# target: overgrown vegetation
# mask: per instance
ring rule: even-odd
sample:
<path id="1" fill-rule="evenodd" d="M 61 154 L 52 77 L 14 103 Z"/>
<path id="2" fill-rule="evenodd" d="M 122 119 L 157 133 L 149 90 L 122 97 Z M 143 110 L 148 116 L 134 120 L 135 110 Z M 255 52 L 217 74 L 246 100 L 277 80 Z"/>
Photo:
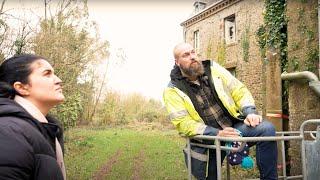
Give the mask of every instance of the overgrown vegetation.
<path id="1" fill-rule="evenodd" d="M 79 82 L 78 78 L 89 68 L 91 64 L 97 64 L 108 57 L 108 42 L 100 40 L 98 31 L 96 30 L 95 23 L 89 20 L 88 17 L 89 16 L 86 2 L 78 3 L 70 1 L 71 4 L 62 4 L 64 10 L 61 10 L 54 16 L 47 19 L 43 19 L 40 24 L 40 31 L 36 33 L 33 38 L 32 49 L 34 52 L 48 58 L 50 62 L 54 67 L 57 74 L 64 81 L 64 92 L 66 99 L 64 103 L 56 108 L 53 112 L 63 123 L 65 127 L 75 126 L 82 113 L 87 100 L 86 96 L 94 93 L 93 88 L 87 89 Z M 89 83 L 92 79 L 92 78 L 87 79 L 83 81 Z M 81 93 L 81 91 L 89 91 L 90 92 Z M 94 37 L 91 33 L 95 34 Z"/>
<path id="2" fill-rule="evenodd" d="M 128 124 L 135 121 L 138 122 L 164 122 L 162 123 L 168 122 L 166 116 L 166 112 L 160 101 L 157 101 L 153 99 L 149 99 L 141 95 L 136 93 L 125 95 L 113 91 L 109 91 L 106 95 L 104 101 L 100 103 L 95 122 L 95 123 L 99 124 L 110 125 L 121 125 Z"/>
<path id="3" fill-rule="evenodd" d="M 52 110 L 51 113 L 57 116 L 62 122 L 65 129 L 81 124 L 114 125 L 120 125 L 127 124 L 134 121 L 141 122 L 166 122 L 165 112 L 161 103 L 155 100 L 146 98 L 137 94 L 125 95 L 114 92 L 107 92 L 105 85 L 108 74 L 109 62 L 109 42 L 101 39 L 99 33 L 97 24 L 89 18 L 89 14 L 86 0 L 73 0 L 45 1 L 43 8 L 45 12 L 45 17 L 37 16 L 39 24 L 32 24 L 33 21 L 26 19 L 28 16 L 18 17 L 14 17 L 7 11 L 5 6 L 6 0 L 2 0 L 0 11 L 0 55 L 1 61 L 16 54 L 29 53 L 34 53 L 45 57 L 53 66 L 58 77 L 63 80 L 64 94 L 66 98 L 65 102 Z M 11 20 L 18 24 L 18 28 L 11 28 Z M 125 54 L 122 54 L 117 60 L 124 61 Z M 96 70 L 103 65 L 107 66 L 101 71 Z M 30 11 L 24 13 L 34 17 Z M 113 64 L 120 64 L 114 61 Z"/>
<path id="4" fill-rule="evenodd" d="M 295 65 L 293 61 L 290 64 L 293 71 L 299 70 L 300 71 L 308 70 L 306 71 L 316 72 L 317 68 L 317 63 L 319 56 L 319 50 L 317 44 L 316 46 L 315 37 L 316 36 L 314 31 L 318 28 L 317 27 L 316 21 L 314 21 L 317 17 L 317 10 L 316 8 L 309 12 L 307 12 L 311 15 L 307 17 L 305 7 L 301 7 L 299 8 L 298 9 L 297 30 L 299 33 L 299 37 L 296 43 L 297 44 L 296 49 L 301 48 L 301 46 L 306 48 L 306 55 L 303 60 L 302 58 L 299 62 L 300 62 L 299 66 L 295 67 Z M 296 48 L 292 46 L 293 50 Z M 302 2 L 300 3 L 304 3 L 306 2 Z"/>
<path id="5" fill-rule="evenodd" d="M 249 54 L 250 42 L 249 36 L 250 30 L 250 22 L 248 23 L 246 23 L 244 32 L 242 32 L 241 41 L 242 52 L 243 60 L 246 62 L 248 62 L 249 58 Z"/>
<path id="6" fill-rule="evenodd" d="M 225 41 L 222 41 L 218 43 L 217 50 L 217 61 L 220 65 L 224 66 L 225 65 L 226 57 L 226 45 Z"/>
<path id="7" fill-rule="evenodd" d="M 264 24 L 259 27 L 256 32 L 257 40 L 260 50 L 262 59 L 265 60 L 266 58 L 266 53 L 268 49 L 273 53 L 280 53 L 281 72 L 285 72 L 288 70 L 287 47 L 287 28 L 286 5 L 286 0 L 265 0 Z M 282 85 L 282 109 L 284 114 L 288 114 L 288 83 L 284 82 Z"/>
<path id="8" fill-rule="evenodd" d="M 272 49 L 276 51 L 279 50 L 280 54 L 282 72 L 287 71 L 287 29 L 286 6 L 286 0 L 265 0 L 264 24 L 259 27 L 256 32 L 257 37 L 257 41 L 260 48 L 261 56 L 265 58 L 267 49 Z"/>
<path id="9" fill-rule="evenodd" d="M 212 52 L 213 54 L 212 49 L 213 44 L 212 46 L 212 40 L 210 39 L 207 45 L 206 54 L 206 58 L 211 59 L 212 59 Z"/>

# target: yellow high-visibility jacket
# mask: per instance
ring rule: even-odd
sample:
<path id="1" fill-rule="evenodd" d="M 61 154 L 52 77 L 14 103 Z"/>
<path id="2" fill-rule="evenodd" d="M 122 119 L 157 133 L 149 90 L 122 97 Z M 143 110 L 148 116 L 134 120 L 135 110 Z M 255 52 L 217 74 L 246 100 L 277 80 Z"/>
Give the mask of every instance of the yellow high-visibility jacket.
<path id="1" fill-rule="evenodd" d="M 254 101 L 252 96 L 248 89 L 237 79 L 228 71 L 213 61 L 211 61 L 211 67 L 209 60 L 203 62 L 205 69 L 210 69 L 207 75 L 212 77 L 213 84 L 218 96 L 222 103 L 229 113 L 232 116 L 240 121 L 244 119 L 239 119 L 239 116 L 245 117 L 251 113 L 256 113 Z M 163 97 L 165 105 L 169 115 L 169 118 L 179 132 L 187 136 L 200 135 L 215 135 L 218 133 L 218 129 L 211 127 L 207 126 L 202 119 L 199 114 L 196 110 L 191 100 L 185 92 L 178 88 L 174 82 L 172 73 L 174 70 L 171 73 L 171 81 L 168 86 L 164 91 Z M 175 68 L 179 68 L 176 65 Z M 180 75 L 181 73 L 179 69 Z"/>

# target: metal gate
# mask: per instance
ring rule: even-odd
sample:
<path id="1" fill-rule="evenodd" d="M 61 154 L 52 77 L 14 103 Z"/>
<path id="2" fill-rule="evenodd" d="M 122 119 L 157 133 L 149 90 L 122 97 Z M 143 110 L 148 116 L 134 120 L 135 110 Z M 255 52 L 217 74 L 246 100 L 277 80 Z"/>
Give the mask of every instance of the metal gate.
<path id="1" fill-rule="evenodd" d="M 235 148 L 225 146 L 221 146 L 221 141 L 226 142 L 231 142 L 235 141 L 242 142 L 272 141 L 280 141 L 281 145 L 282 159 L 283 168 L 282 172 L 282 176 L 277 177 L 280 179 L 293 179 L 314 180 L 320 178 L 320 152 L 319 154 L 320 147 L 320 126 L 317 127 L 317 131 L 304 131 L 306 124 L 316 124 L 320 125 L 320 119 L 314 119 L 312 120 L 308 120 L 302 123 L 300 127 L 300 131 L 292 131 L 276 132 L 277 136 L 267 137 L 239 137 L 235 138 L 214 136 L 207 136 L 199 135 L 191 137 L 187 137 L 187 158 L 188 174 L 189 180 L 193 179 L 192 178 L 191 169 L 191 145 L 213 149 L 216 149 L 217 169 L 217 176 L 218 180 L 222 180 L 221 154 L 221 150 L 226 151 L 241 151 L 244 147 L 245 143 L 242 143 L 241 147 Z M 302 174 L 294 176 L 287 176 L 286 171 L 285 146 L 285 141 L 289 141 L 291 140 L 301 141 L 301 148 Z M 200 140 L 214 140 L 214 145 L 207 145 L 196 143 L 190 142 L 191 139 Z M 229 163 L 227 163 L 227 168 L 226 179 L 230 180 L 230 170 Z M 309 132 L 313 140 L 306 140 L 304 135 Z M 316 136 L 312 135 L 316 132 Z"/>

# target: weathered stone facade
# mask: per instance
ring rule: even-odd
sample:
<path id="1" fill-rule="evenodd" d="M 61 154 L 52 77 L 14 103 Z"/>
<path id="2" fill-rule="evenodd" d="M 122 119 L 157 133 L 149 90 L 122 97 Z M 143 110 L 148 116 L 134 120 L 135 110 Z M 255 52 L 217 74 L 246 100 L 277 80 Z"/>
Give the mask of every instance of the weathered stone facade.
<path id="1" fill-rule="evenodd" d="M 211 3 L 204 9 L 185 21 L 181 24 L 184 28 L 185 41 L 194 44 L 195 40 L 194 32 L 198 31 L 199 43 L 198 53 L 201 59 L 212 59 L 218 62 L 228 69 L 235 69 L 236 77 L 240 80 L 247 86 L 254 96 L 258 110 L 265 116 L 268 112 L 282 114 L 281 99 L 281 82 L 280 75 L 281 71 L 280 64 L 280 56 L 278 50 L 267 53 L 267 58 L 265 62 L 261 57 L 260 50 L 258 46 L 255 34 L 258 28 L 263 22 L 264 0 L 225 0 Z M 319 46 L 318 19 L 318 0 L 287 0 L 287 9 L 286 14 L 288 18 L 287 30 L 288 44 L 288 51 L 287 53 L 289 72 L 309 70 L 313 72 L 319 77 Z M 289 114 L 289 127 L 282 127 L 282 123 L 281 118 L 274 118 L 273 120 L 281 122 L 281 128 L 276 130 L 286 129 L 293 131 L 298 130 L 302 122 L 309 119 L 320 119 L 320 99 L 310 88 L 307 81 L 291 81 L 289 84 L 288 94 Z M 291 175 L 296 175 L 301 174 L 300 145 L 292 141 L 290 144 L 289 154 L 291 155 Z M 234 15 L 235 29 L 235 42 L 226 44 L 225 36 L 226 27 L 225 19 Z M 248 53 L 247 57 L 244 55 Z"/>
<path id="2" fill-rule="evenodd" d="M 247 0 L 243 1 L 235 0 L 228 1 L 228 0 L 223 3 L 214 4 L 208 7 L 197 15 L 182 23 L 185 33 L 185 41 L 194 44 L 194 39 L 193 35 L 195 31 L 199 30 L 199 56 L 203 59 L 212 59 L 218 61 L 227 68 L 235 68 L 236 77 L 244 83 L 250 90 L 255 98 L 258 110 L 262 113 L 263 107 L 263 95 L 264 93 L 262 85 L 262 62 L 259 48 L 256 42 L 255 33 L 257 29 L 263 22 L 262 12 L 264 8 L 263 0 Z M 235 42 L 230 44 L 224 44 L 224 19 L 231 15 L 235 15 Z M 241 44 L 244 37 L 248 38 L 249 46 L 247 50 L 249 54 L 247 62 L 244 60 L 243 49 Z"/>
<path id="3" fill-rule="evenodd" d="M 294 0 L 289 0 L 287 3 L 287 15 L 289 19 L 288 24 L 288 55 L 289 65 L 291 72 L 295 67 L 297 72 L 307 70 L 312 66 L 308 60 L 314 61 L 314 67 L 319 62 L 317 56 L 313 59 L 309 59 L 310 54 L 313 49 L 318 49 L 319 40 L 318 39 L 318 0 L 309 0 L 305 2 Z M 289 85 L 289 111 L 290 117 L 289 130 L 298 130 L 302 122 L 306 120 L 320 118 L 320 99 L 310 88 L 307 81 L 291 81 Z M 292 164 L 291 170 L 292 174 L 297 174 L 301 173 L 300 159 L 300 144 L 292 142 L 290 145 L 291 162 L 297 162 Z M 298 64 L 293 68 L 293 63 Z M 317 70 L 312 71 L 317 74 Z"/>

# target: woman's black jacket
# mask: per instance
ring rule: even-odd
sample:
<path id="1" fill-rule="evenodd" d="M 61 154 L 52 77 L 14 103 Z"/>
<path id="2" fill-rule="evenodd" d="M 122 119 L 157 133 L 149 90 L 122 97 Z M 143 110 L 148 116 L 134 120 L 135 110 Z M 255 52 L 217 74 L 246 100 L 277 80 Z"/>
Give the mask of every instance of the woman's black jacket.
<path id="1" fill-rule="evenodd" d="M 57 121 L 51 117 L 46 117 L 49 123 L 42 123 L 33 118 L 30 114 L 14 101 L 8 98 L 0 98 L 0 180 L 5 179 L 26 180 L 30 179 L 53 180 L 63 180 L 63 176 L 60 168 L 56 160 L 55 143 L 55 138 L 57 137 L 63 149 L 63 132 Z"/>

